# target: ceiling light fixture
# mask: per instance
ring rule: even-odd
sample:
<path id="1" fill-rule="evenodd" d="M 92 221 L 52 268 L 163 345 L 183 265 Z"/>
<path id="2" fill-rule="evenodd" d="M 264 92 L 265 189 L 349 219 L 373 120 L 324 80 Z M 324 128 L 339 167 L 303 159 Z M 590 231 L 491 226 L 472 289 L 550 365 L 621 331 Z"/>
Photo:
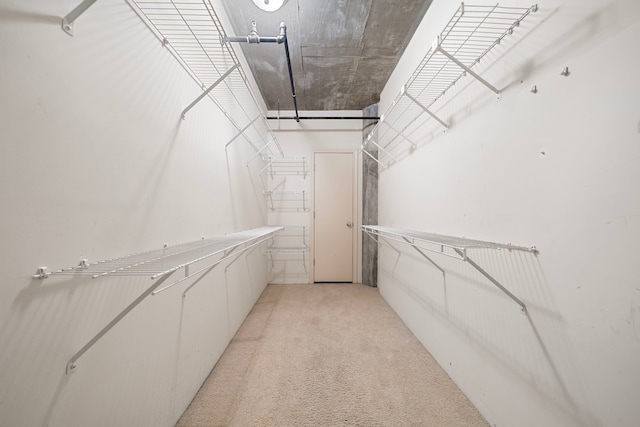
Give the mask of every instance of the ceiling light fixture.
<path id="1" fill-rule="evenodd" d="M 252 0 L 255 5 L 261 9 L 268 12 L 274 12 L 280 9 L 288 0 Z"/>

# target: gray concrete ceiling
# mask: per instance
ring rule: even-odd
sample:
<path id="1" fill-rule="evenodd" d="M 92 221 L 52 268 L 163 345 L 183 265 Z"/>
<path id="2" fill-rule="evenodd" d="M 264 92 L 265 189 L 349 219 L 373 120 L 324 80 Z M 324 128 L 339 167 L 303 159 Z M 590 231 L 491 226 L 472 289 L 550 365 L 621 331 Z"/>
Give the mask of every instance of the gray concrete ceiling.
<path id="1" fill-rule="evenodd" d="M 286 24 L 299 110 L 360 110 L 379 101 L 379 95 L 414 32 L 433 0 L 289 0 L 280 11 L 268 13 L 256 7 L 252 0 L 225 0 L 224 4 L 235 31 L 232 35 L 245 36 L 251 31 L 251 21 L 256 20 L 258 34 L 262 37 L 278 36 L 280 21 Z M 268 108 L 272 110 L 293 110 L 293 105 L 284 47 L 276 44 L 254 44 L 240 43 Z"/>

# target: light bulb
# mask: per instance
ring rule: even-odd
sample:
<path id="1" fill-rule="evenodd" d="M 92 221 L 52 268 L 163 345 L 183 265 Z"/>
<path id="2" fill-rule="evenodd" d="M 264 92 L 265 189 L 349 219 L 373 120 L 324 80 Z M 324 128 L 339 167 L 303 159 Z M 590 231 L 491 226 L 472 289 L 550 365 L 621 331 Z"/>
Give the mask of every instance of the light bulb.
<path id="1" fill-rule="evenodd" d="M 268 12 L 273 12 L 279 10 L 288 0 L 253 0 L 254 4 L 261 9 Z"/>

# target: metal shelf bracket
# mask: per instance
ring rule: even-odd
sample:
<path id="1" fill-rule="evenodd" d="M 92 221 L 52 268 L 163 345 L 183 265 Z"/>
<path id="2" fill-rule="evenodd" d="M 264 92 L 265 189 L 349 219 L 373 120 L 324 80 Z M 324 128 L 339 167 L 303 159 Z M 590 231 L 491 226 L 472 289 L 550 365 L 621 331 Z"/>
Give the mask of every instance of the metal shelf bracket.
<path id="1" fill-rule="evenodd" d="M 449 128 L 448 124 L 437 116 L 421 103 L 414 97 L 408 93 L 405 92 L 405 95 L 413 102 L 417 105 L 425 112 L 433 118 L 445 128 L 445 131 L 449 129 Z"/>
<path id="2" fill-rule="evenodd" d="M 515 302 L 521 307 L 523 313 L 527 313 L 526 305 L 518 298 L 501 284 L 487 272 L 465 254 L 463 255 L 462 251 L 458 249 L 454 250 L 461 255 L 464 256 L 464 260 L 474 267 L 474 268 L 484 276 L 492 283 L 496 286 L 510 298 Z"/>
<path id="3" fill-rule="evenodd" d="M 107 325 L 77 352 L 72 357 L 67 364 L 66 369 L 66 374 L 68 375 L 74 372 L 77 367 L 77 360 L 87 351 L 110 330 L 123 318 L 148 296 L 159 286 L 171 276 L 176 271 L 173 271 L 157 280 L 121 312 Z"/>
<path id="4" fill-rule="evenodd" d="M 39 267 L 33 278 L 44 279 L 52 275 L 68 275 L 90 277 L 94 279 L 106 276 L 147 276 L 154 282 L 149 287 L 117 315 L 79 350 L 69 360 L 66 367 L 66 373 L 71 374 L 77 369 L 77 360 L 147 297 L 164 291 L 196 275 L 203 273 L 196 281 L 189 286 L 183 295 L 197 283 L 216 266 L 266 242 L 275 234 L 281 231 L 283 227 L 269 227 L 265 226 L 213 238 L 171 246 L 166 245 L 161 249 L 146 251 L 92 263 L 83 258 L 77 266 L 50 271 L 45 267 Z M 184 270 L 184 276 L 163 287 L 159 288 L 166 280 L 180 270 Z M 196 271 L 192 271 L 196 263 L 208 261 L 208 265 Z M 219 257 L 214 262 L 211 257 Z"/>
<path id="5" fill-rule="evenodd" d="M 98 0 L 85 0 L 77 6 L 62 19 L 62 28 L 65 32 L 71 36 L 74 36 L 74 21 L 85 12 L 88 8 L 94 4 Z"/>
<path id="6" fill-rule="evenodd" d="M 401 237 L 423 257 L 429 261 L 435 267 L 442 272 L 443 276 L 446 276 L 445 270 L 436 263 L 418 247 L 406 237 Z"/>
<path id="7" fill-rule="evenodd" d="M 183 111 L 181 115 L 183 121 L 187 112 L 201 100 L 206 96 L 217 86 L 227 78 L 235 69 L 239 68 L 240 64 L 236 63 L 219 78 L 207 89 L 199 96 L 187 107 Z"/>
<path id="8" fill-rule="evenodd" d="M 441 35 L 438 35 L 433 45 L 434 51 L 442 54 L 461 68 L 468 74 L 472 76 L 498 95 L 500 98 L 500 91 L 472 70 L 457 59 L 451 54 L 444 49 L 442 47 Z"/>
<path id="9" fill-rule="evenodd" d="M 45 266 L 38 268 L 36 274 L 33 275 L 33 278 L 40 279 L 42 280 L 48 278 L 51 273 L 47 271 L 49 269 Z"/>
<path id="10" fill-rule="evenodd" d="M 225 152 L 229 146 L 230 145 L 239 137 L 244 135 L 244 133 L 249 127 L 253 125 L 255 121 L 262 117 L 261 115 L 258 115 L 246 125 L 241 129 L 238 132 L 225 146 Z M 184 119 L 184 114 L 183 117 Z"/>
<path id="11" fill-rule="evenodd" d="M 374 225 L 362 225 L 362 230 L 375 240 L 374 236 L 384 240 L 388 239 L 408 244 L 427 260 L 442 272 L 444 277 L 446 271 L 425 254 L 424 250 L 442 254 L 468 263 L 521 307 L 523 313 L 526 314 L 527 308 L 523 302 L 468 256 L 468 249 L 475 248 L 483 248 L 525 251 L 538 255 L 536 246 L 528 247 L 515 246 L 510 244 L 502 244 L 455 237 L 415 231 L 395 229 Z M 445 249 L 452 250 L 456 255 L 446 253 Z M 394 247 L 388 242 L 389 246 Z"/>

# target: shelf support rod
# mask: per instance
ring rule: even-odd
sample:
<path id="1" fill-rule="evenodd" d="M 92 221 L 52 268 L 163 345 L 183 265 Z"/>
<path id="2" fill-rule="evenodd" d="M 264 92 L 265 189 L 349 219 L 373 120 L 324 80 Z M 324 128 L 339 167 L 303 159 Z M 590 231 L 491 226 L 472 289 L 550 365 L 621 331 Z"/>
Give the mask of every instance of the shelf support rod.
<path id="1" fill-rule="evenodd" d="M 471 75 L 487 87 L 498 95 L 500 95 L 500 91 L 484 79 L 445 50 L 441 47 L 440 40 L 438 37 L 436 51 L 441 53 L 461 68 L 467 73 Z"/>
<path id="2" fill-rule="evenodd" d="M 258 174 L 260 175 L 271 166 L 272 166 L 273 160 L 274 159 L 270 158 L 269 159 L 266 165 L 260 170 Z M 272 176 L 273 179 L 273 174 L 271 174 Z"/>
<path id="3" fill-rule="evenodd" d="M 239 68 L 240 64 L 238 62 L 227 71 L 207 89 L 199 96 L 187 107 L 183 111 L 181 115 L 182 119 L 184 119 L 187 112 L 201 100 L 206 96 L 218 85 L 228 77 L 235 69 Z"/>
<path id="4" fill-rule="evenodd" d="M 417 148 L 417 145 L 406 136 L 404 134 L 405 129 L 406 131 L 406 127 L 401 131 L 396 130 L 395 128 L 388 123 L 385 123 L 390 129 L 396 133 L 396 136 L 395 136 L 384 146 L 387 147 L 400 136 L 402 138 L 411 145 L 413 149 Z"/>
<path id="5" fill-rule="evenodd" d="M 241 255 L 248 249 L 258 246 L 268 240 L 272 238 L 272 234 L 269 235 L 250 245 L 245 247 L 238 251 L 235 251 L 242 245 L 238 245 L 231 249 L 231 250 L 226 256 L 221 259 L 217 261 L 212 265 L 204 268 L 193 274 L 197 274 L 206 270 L 206 271 L 201 277 L 196 280 L 183 291 L 182 297 L 185 298 L 187 293 L 205 276 L 212 271 L 215 267 L 219 265 L 223 262 L 233 257 L 235 257 L 227 267 L 234 262 Z M 161 289 L 157 292 L 163 291 L 165 289 Z"/>
<path id="6" fill-rule="evenodd" d="M 156 290 L 152 292 L 153 297 L 154 296 L 182 282 L 190 278 L 195 275 L 205 271 L 205 273 L 190 286 L 187 290 L 196 283 L 209 273 L 216 266 L 221 262 L 225 260 L 229 256 L 224 254 L 222 258 L 210 266 L 201 269 L 193 273 L 188 273 L 182 278 L 168 285 Z M 235 246 L 230 250 L 229 254 L 230 254 L 239 246 Z"/>
<path id="7" fill-rule="evenodd" d="M 164 276 L 157 280 L 135 300 L 130 304 L 110 322 L 77 352 L 73 355 L 67 364 L 66 369 L 66 374 L 68 375 L 74 372 L 77 367 L 76 361 L 97 342 L 131 311 L 174 273 L 175 271 Z"/>
<path id="8" fill-rule="evenodd" d="M 380 240 L 384 241 L 388 246 L 398 254 L 398 256 L 401 256 L 401 251 L 399 250 L 389 242 L 390 241 L 380 234 L 368 230 L 363 227 L 362 228 L 362 229 L 376 244 L 381 246 Z M 379 237 L 376 239 L 373 236 Z"/>
<path id="9" fill-rule="evenodd" d="M 257 120 L 262 116 L 259 113 L 258 116 L 257 116 L 241 129 L 239 131 L 225 146 L 225 150 L 227 149 L 229 145 L 235 141 L 238 137 L 243 135 L 244 131 L 245 131 Z"/>
<path id="10" fill-rule="evenodd" d="M 370 138 L 367 138 L 366 143 L 365 141 L 364 146 L 366 146 L 366 144 L 370 142 L 374 145 L 382 152 L 392 159 L 394 163 L 399 161 L 395 158 L 395 157 L 391 155 L 389 151 L 385 150 L 385 149 Z"/>
<path id="11" fill-rule="evenodd" d="M 363 232 L 377 244 L 375 245 L 380 245 L 380 244 L 376 238 L 374 238 L 374 236 L 370 231 L 363 227 L 361 227 Z"/>
<path id="12" fill-rule="evenodd" d="M 266 148 L 268 148 L 271 143 L 271 141 L 268 141 L 259 150 L 258 148 L 255 154 L 247 161 L 247 165 L 248 164 L 261 154 Z"/>
<path id="13" fill-rule="evenodd" d="M 527 312 L 526 305 L 518 298 L 502 285 L 488 273 L 483 269 L 476 263 L 463 253 L 460 249 L 454 248 L 455 251 L 461 256 L 463 256 L 464 260 L 468 262 L 478 271 L 496 286 L 508 296 L 521 307 L 522 311 L 525 313 Z"/>
<path id="14" fill-rule="evenodd" d="M 422 110 L 428 114 L 437 121 L 446 129 L 448 130 L 449 128 L 448 124 L 442 120 L 433 113 L 426 107 L 415 98 L 407 92 L 405 92 L 405 95 L 412 101 L 419 106 Z"/>
<path id="15" fill-rule="evenodd" d="M 386 168 L 386 166 L 376 158 L 363 147 L 361 151 L 366 154 L 381 166 L 384 168 Z"/>
<path id="16" fill-rule="evenodd" d="M 407 237 L 403 236 L 402 237 L 403 241 L 404 240 L 412 247 L 421 255 L 437 268 L 437 269 L 441 271 L 444 277 L 446 275 L 445 270 L 442 268 L 436 263 L 427 255 L 419 248 L 412 243 Z"/>
<path id="17" fill-rule="evenodd" d="M 74 36 L 74 21 L 85 12 L 88 8 L 94 4 L 98 0 L 85 0 L 77 6 L 62 19 L 62 28 L 65 32 L 71 36 Z"/>

